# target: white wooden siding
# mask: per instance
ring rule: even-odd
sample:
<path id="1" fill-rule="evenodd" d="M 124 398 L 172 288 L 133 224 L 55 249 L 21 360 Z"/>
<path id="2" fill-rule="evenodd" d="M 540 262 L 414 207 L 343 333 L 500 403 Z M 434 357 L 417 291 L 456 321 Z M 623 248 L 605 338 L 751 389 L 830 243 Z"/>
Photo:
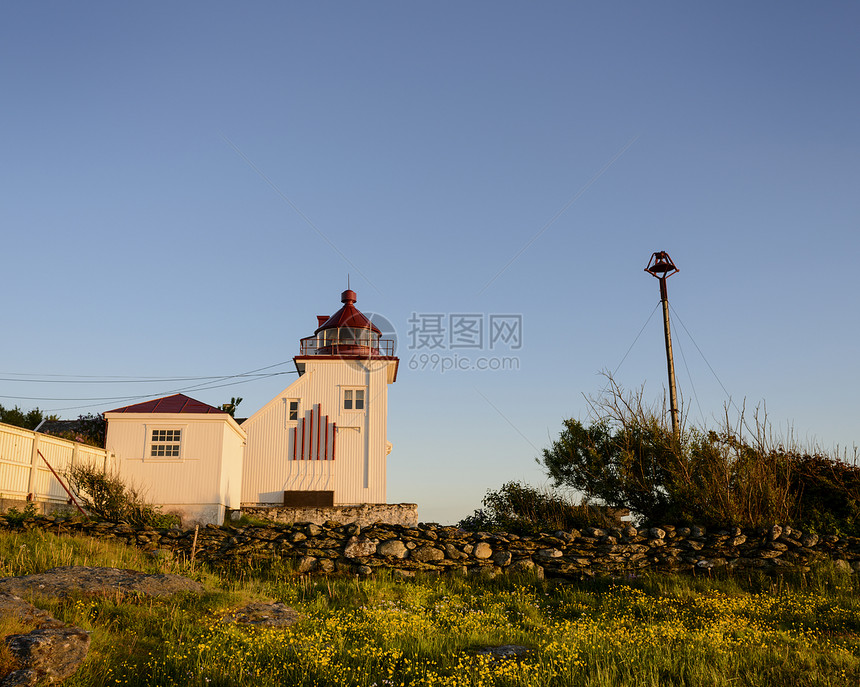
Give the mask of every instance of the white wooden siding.
<path id="1" fill-rule="evenodd" d="M 244 440 L 244 433 L 228 416 L 187 413 L 119 413 L 115 414 L 108 413 L 107 446 L 119 456 L 118 466 L 121 476 L 128 482 L 143 489 L 148 500 L 157 504 L 225 504 L 224 484 L 235 480 L 234 474 L 241 469 L 241 445 Z M 182 428 L 181 458 L 156 458 L 145 455 L 152 429 Z M 222 475 L 222 462 L 226 463 L 228 476 Z M 235 436 L 225 441 L 230 432 Z M 221 457 L 226 448 L 227 458 Z"/>
<path id="2" fill-rule="evenodd" d="M 245 441 L 244 431 L 241 435 L 233 429 L 231 425 L 225 423 L 223 427 L 222 447 L 221 482 L 220 486 L 221 502 L 225 507 L 238 510 L 241 504 L 241 491 L 242 469 Z"/>
<path id="3" fill-rule="evenodd" d="M 341 360 L 322 357 L 304 360 L 306 373 L 243 424 L 248 437 L 243 474 L 242 503 L 282 503 L 284 490 L 334 491 L 334 504 L 386 503 L 387 389 L 391 362 L 382 360 Z M 314 405 L 320 404 L 322 413 L 337 425 L 335 459 L 331 460 L 293 460 L 292 428 L 296 424 L 288 422 L 286 398 L 300 400 L 300 417 L 308 417 Z M 344 388 L 365 388 L 365 410 L 343 410 L 342 393 Z"/>

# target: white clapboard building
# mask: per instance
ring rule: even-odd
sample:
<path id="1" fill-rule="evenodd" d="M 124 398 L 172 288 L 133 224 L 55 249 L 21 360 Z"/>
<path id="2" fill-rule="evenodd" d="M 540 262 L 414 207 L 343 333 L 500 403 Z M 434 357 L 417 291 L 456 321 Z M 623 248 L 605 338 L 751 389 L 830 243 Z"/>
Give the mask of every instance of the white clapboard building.
<path id="1" fill-rule="evenodd" d="M 105 412 L 107 427 L 106 446 L 111 446 L 116 458 L 115 464 L 121 478 L 129 485 L 141 490 L 146 500 L 182 517 L 183 522 L 222 523 L 226 508 L 238 509 L 240 505 L 243 453 L 246 437 L 245 432 L 228 413 L 183 395 L 177 394 Z"/>
<path id="2" fill-rule="evenodd" d="M 116 454 L 121 477 L 144 489 L 149 500 L 183 516 L 183 521 L 222 522 L 225 509 L 238 509 L 240 505 L 330 506 L 386 503 L 386 459 L 392 448 L 386 437 L 388 386 L 396 380 L 399 361 L 394 354 L 394 340 L 383 338 L 380 330 L 355 307 L 356 292 L 349 290 L 342 292 L 342 307 L 332 316 L 318 316 L 318 326 L 313 335 L 301 340 L 299 353 L 294 359 L 299 378 L 240 425 L 226 412 L 179 394 L 106 412 L 107 428 L 106 447 Z"/>

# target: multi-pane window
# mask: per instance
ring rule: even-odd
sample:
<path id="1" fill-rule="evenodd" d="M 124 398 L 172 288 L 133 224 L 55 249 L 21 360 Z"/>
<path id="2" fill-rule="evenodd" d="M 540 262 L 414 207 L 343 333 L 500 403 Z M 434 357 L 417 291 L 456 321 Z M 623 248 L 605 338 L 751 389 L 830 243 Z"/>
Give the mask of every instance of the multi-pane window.
<path id="1" fill-rule="evenodd" d="M 343 408 L 346 410 L 363 410 L 365 406 L 365 389 L 345 389 L 343 399 Z"/>
<path id="2" fill-rule="evenodd" d="M 287 399 L 287 417 L 288 421 L 298 421 L 299 405 L 299 401 L 296 399 Z"/>
<path id="3" fill-rule="evenodd" d="M 178 458 L 180 455 L 181 429 L 153 429 L 151 436 L 151 444 L 150 457 L 174 457 Z"/>

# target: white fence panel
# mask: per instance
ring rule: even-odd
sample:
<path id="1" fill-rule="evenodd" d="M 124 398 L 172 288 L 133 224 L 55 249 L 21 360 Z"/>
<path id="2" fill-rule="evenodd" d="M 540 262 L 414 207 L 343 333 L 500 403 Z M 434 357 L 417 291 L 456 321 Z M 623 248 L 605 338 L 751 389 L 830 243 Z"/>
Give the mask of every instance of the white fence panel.
<path id="1" fill-rule="evenodd" d="M 7 497 L 24 498 L 28 492 L 27 492 L 30 470 L 30 466 L 24 465 L 16 465 L 5 462 L 0 462 L 0 493 L 0 497 Z"/>
<path id="2" fill-rule="evenodd" d="M 115 467 L 113 454 L 103 449 L 63 439 L 0 423 L 0 497 L 27 498 L 44 502 L 65 502 L 68 498 L 65 490 L 52 472 L 51 467 L 62 478 L 65 471 L 74 464 L 92 464 L 101 469 L 111 470 Z"/>
<path id="3" fill-rule="evenodd" d="M 0 460 L 27 465 L 31 464 L 31 458 L 34 432 L 27 430 L 0 423 Z"/>
<path id="4" fill-rule="evenodd" d="M 74 451 L 74 443 L 44 435 L 39 437 L 38 449 L 42 454 L 37 462 L 37 474 L 34 492 L 38 497 L 42 497 L 52 501 L 62 501 L 68 498 L 66 492 L 47 466 L 48 463 L 61 477 L 71 465 Z"/>

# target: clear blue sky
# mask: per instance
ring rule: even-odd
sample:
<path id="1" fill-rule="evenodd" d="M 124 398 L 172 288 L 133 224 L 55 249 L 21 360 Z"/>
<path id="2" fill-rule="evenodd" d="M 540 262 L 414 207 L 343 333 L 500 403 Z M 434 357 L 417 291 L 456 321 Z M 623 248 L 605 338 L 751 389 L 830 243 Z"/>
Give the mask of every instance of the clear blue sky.
<path id="1" fill-rule="evenodd" d="M 858 441 L 860 251 L 860 7 L 852 2 L 594 3 L 549 2 L 103 3 L 8 4 L 0 28 L 0 78 L 3 126 L 0 189 L 5 285 L 0 404 L 55 411 L 64 417 L 121 406 L 134 396 L 157 396 L 200 382 L 54 383 L 26 381 L 54 374 L 159 378 L 233 375 L 291 360 L 321 314 L 336 310 L 349 273 L 361 310 L 383 314 L 398 330 L 402 371 L 390 394 L 389 501 L 418 501 L 422 518 L 451 523 L 472 512 L 486 491 L 512 479 L 545 482 L 535 458 L 569 416 L 587 420 L 586 396 L 602 389 L 601 369 L 616 369 L 619 382 L 660 400 L 666 383 L 660 319 L 657 282 L 642 271 L 653 251 L 668 251 L 682 271 L 670 280 L 679 385 L 692 422 L 713 422 L 728 401 L 765 404 L 775 428 L 826 447 Z M 522 348 L 432 351 L 474 362 L 480 357 L 517 356 L 519 371 L 412 371 L 409 330 L 411 313 L 432 314 L 522 315 Z M 240 416 L 254 412 L 294 378 L 287 374 L 187 394 L 216 405 L 241 394 Z"/>

